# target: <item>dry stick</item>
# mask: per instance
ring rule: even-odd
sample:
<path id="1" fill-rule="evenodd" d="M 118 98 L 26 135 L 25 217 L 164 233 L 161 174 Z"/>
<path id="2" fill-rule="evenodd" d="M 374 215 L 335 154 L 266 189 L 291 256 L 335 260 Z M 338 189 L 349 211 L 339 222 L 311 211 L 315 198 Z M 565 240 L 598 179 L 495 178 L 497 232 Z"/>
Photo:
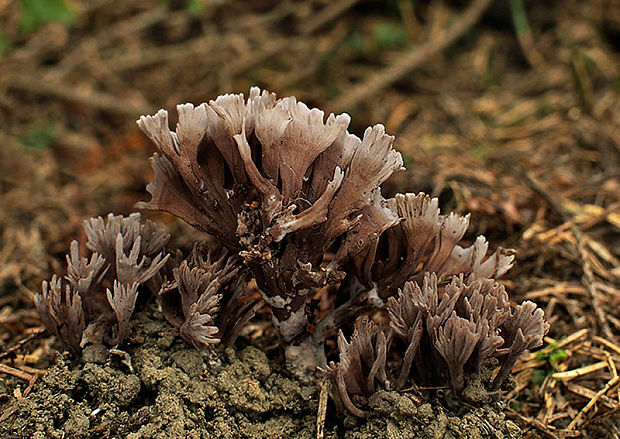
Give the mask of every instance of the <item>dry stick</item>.
<path id="1" fill-rule="evenodd" d="M 29 382 L 33 379 L 33 375 L 27 373 L 20 370 L 4 364 L 0 364 L 0 373 L 4 373 L 9 374 L 21 379 Z"/>
<path id="2" fill-rule="evenodd" d="M 597 285 L 588 256 L 588 254 L 581 231 L 574 223 L 571 223 L 570 228 L 575 238 L 577 245 L 576 247 L 580 257 L 584 274 L 582 281 L 591 298 L 592 305 L 597 320 L 601 330 L 607 339 L 614 341 L 616 340 L 610 328 L 605 314 L 602 308 L 598 295 L 598 289 Z M 522 176 L 531 188 L 547 202 L 561 217 L 564 222 L 570 222 L 572 217 L 563 205 L 554 197 L 534 178 L 526 172 L 522 172 Z"/>
<path id="3" fill-rule="evenodd" d="M 324 439 L 324 428 L 326 416 L 326 412 L 328 399 L 328 395 L 330 384 L 329 380 L 326 377 L 321 383 L 319 399 L 319 403 L 316 424 L 316 439 Z"/>
<path id="4" fill-rule="evenodd" d="M 582 280 L 591 297 L 592 305 L 597 319 L 603 333 L 608 340 L 616 340 L 609 326 L 605 313 L 602 308 L 598 294 L 598 289 L 589 259 L 589 254 L 585 247 L 582 232 L 574 225 L 572 229 L 577 242 L 577 248 L 581 259 L 584 275 Z"/>
<path id="5" fill-rule="evenodd" d="M 46 374 L 48 370 L 39 369 L 31 367 L 25 365 L 21 365 L 20 364 L 19 369 L 27 373 L 34 374 L 32 375 L 42 376 Z"/>
<path id="6" fill-rule="evenodd" d="M 527 17 L 523 3 L 523 0 L 511 0 L 510 3 L 516 34 L 523 53 L 528 62 L 532 67 L 537 68 L 544 64 L 545 60 L 535 46 L 535 40 L 528 22 Z"/>
<path id="7" fill-rule="evenodd" d="M 164 47 L 153 47 L 145 48 L 137 52 L 128 52 L 123 48 L 119 48 L 118 52 L 103 60 L 111 71 L 116 72 L 123 72 L 129 70 L 134 70 L 155 64 L 164 65 L 175 61 L 191 59 L 193 57 L 204 56 L 216 47 L 218 43 L 223 43 L 211 34 L 185 42 L 176 44 L 172 44 Z"/>
<path id="8" fill-rule="evenodd" d="M 116 53 L 104 59 L 111 71 L 122 71 L 141 68 L 150 64 L 163 64 L 181 59 L 187 59 L 197 55 L 212 56 L 211 52 L 224 45 L 225 40 L 216 35 L 209 34 L 182 43 L 166 45 L 162 47 L 156 46 L 144 48 L 138 52 L 127 53 L 122 47 Z M 247 28 L 248 33 L 252 27 L 265 27 L 270 24 L 285 17 L 290 14 L 290 6 L 284 3 L 268 13 L 260 15 L 259 19 L 253 22 L 249 27 L 241 23 L 235 25 L 237 30 Z M 282 39 L 280 44 L 271 47 L 273 41 L 260 46 L 261 53 L 257 57 L 252 55 L 252 59 L 262 60 L 263 56 L 273 54 L 290 44 L 290 39 Z M 239 69 L 244 70 L 249 57 L 243 57 L 238 65 L 233 64 L 232 70 Z"/>
<path id="9" fill-rule="evenodd" d="M 110 112 L 125 116 L 130 116 L 134 117 L 137 114 L 148 114 L 154 109 L 148 105 L 133 105 L 118 98 L 118 97 L 90 90 L 85 92 L 78 89 L 72 84 L 58 83 L 47 83 L 36 77 L 31 77 L 24 75 L 16 75 L 11 77 L 7 84 L 7 88 L 48 96 L 83 105 L 96 109 Z"/>
<path id="10" fill-rule="evenodd" d="M 84 39 L 60 61 L 59 65 L 53 71 L 54 79 L 60 80 L 82 63 L 91 53 L 98 52 L 115 42 L 119 38 L 132 33 L 136 34 L 147 27 L 171 17 L 168 14 L 168 8 L 165 4 L 154 8 L 149 8 L 138 14 L 112 24 L 90 35 Z"/>
<path id="11" fill-rule="evenodd" d="M 579 330 L 563 339 L 558 341 L 554 340 L 549 337 L 545 337 L 545 341 L 549 344 L 556 343 L 555 345 L 547 347 L 536 352 L 531 354 L 531 358 L 536 358 L 540 352 L 549 353 L 556 349 L 560 349 L 580 339 L 585 337 L 589 334 L 590 330 L 589 328 L 584 328 Z"/>
<path id="12" fill-rule="evenodd" d="M 288 48 L 290 49 L 291 43 L 290 39 L 286 38 L 282 38 L 266 42 L 258 49 L 252 51 L 250 55 L 239 57 L 227 66 L 227 72 L 228 77 L 232 78 L 238 75 L 242 74 L 256 65 L 267 60 L 279 52 Z M 206 96 L 221 85 L 219 81 L 209 81 L 202 93 Z"/>
<path id="13" fill-rule="evenodd" d="M 566 385 L 567 390 L 573 393 L 589 400 L 595 397 L 596 392 L 588 388 L 579 385 L 574 383 L 569 382 Z M 614 410 L 620 409 L 620 404 L 613 399 L 605 395 L 604 395 L 599 398 L 600 402 L 608 408 Z"/>
<path id="14" fill-rule="evenodd" d="M 617 215 L 615 211 L 620 207 L 620 203 L 614 203 L 605 208 L 600 208 L 598 212 L 592 213 L 589 219 L 579 225 L 580 229 L 584 231 L 604 221 L 608 221 L 613 225 Z M 578 218 L 572 217 L 570 220 L 565 222 L 560 225 L 539 234 L 539 238 L 546 241 L 556 238 L 562 233 L 569 229 L 572 226 L 577 225 Z"/>
<path id="15" fill-rule="evenodd" d="M 595 405 L 598 400 L 611 388 L 619 381 L 620 381 L 620 377 L 616 376 L 607 382 L 607 383 L 600 391 L 596 393 L 592 399 L 587 404 L 570 423 L 567 428 L 569 430 L 573 429 L 580 424 L 582 419 Z"/>
<path id="16" fill-rule="evenodd" d="M 532 291 L 523 297 L 528 300 L 533 300 L 537 299 L 541 297 L 552 296 L 565 296 L 569 294 L 584 296 L 582 295 L 588 295 L 587 289 L 581 285 L 566 283 L 561 283 L 551 287 L 547 287 Z"/>
<path id="17" fill-rule="evenodd" d="M 603 338 L 597 336 L 593 336 L 595 337 L 592 337 L 592 341 L 595 342 L 602 344 L 613 351 L 617 354 L 620 355 L 620 346 L 609 341 Z"/>
<path id="18" fill-rule="evenodd" d="M 234 61 L 230 64 L 229 69 L 231 77 L 241 74 L 263 61 L 283 50 L 291 47 L 291 41 L 287 38 L 280 38 L 282 39 L 268 41 L 263 44 L 259 50 L 252 51 L 252 54 L 244 57 L 238 57 L 237 61 Z"/>
<path id="19" fill-rule="evenodd" d="M 557 372 L 552 375 L 552 378 L 557 379 L 572 379 L 586 375 L 609 367 L 607 361 L 601 361 L 596 363 L 571 370 L 562 372 Z"/>
<path id="20" fill-rule="evenodd" d="M 34 328 L 35 330 L 27 335 L 27 336 L 18 342 L 14 345 L 8 348 L 4 351 L 0 353 L 0 359 L 5 357 L 21 348 L 22 346 L 46 330 L 43 328 Z"/>
<path id="21" fill-rule="evenodd" d="M 116 96 L 124 96 L 131 97 L 139 105 L 146 106 L 148 102 L 144 95 L 140 91 L 122 79 L 114 72 L 109 67 L 106 61 L 101 58 L 99 53 L 94 52 L 84 63 L 90 76 L 101 83 L 109 92 Z"/>
<path id="22" fill-rule="evenodd" d="M 28 386 L 27 386 L 22 395 L 23 398 L 27 397 L 28 395 L 32 390 L 39 376 L 40 375 L 33 375 L 29 382 Z"/>
<path id="23" fill-rule="evenodd" d="M 10 58 L 24 60 L 36 60 L 40 59 L 41 51 L 49 48 L 49 34 L 46 30 L 35 32 L 24 44 L 11 51 Z M 106 6 L 106 3 L 112 3 L 114 0 L 95 0 L 87 2 L 81 2 L 79 9 L 79 16 L 84 17 L 89 16 L 96 13 L 96 9 Z M 2 9 L 3 0 L 0 0 L 0 12 Z M 11 3 L 11 0 L 4 0 L 4 3 Z M 108 31 L 109 27 L 104 30 Z"/>
<path id="24" fill-rule="evenodd" d="M 539 431 L 545 436 L 551 439 L 560 439 L 560 437 L 550 428 L 554 428 L 546 425 L 544 423 L 534 418 L 528 417 L 521 414 L 511 409 L 507 411 L 515 417 L 519 418 L 523 422 L 533 427 Z"/>
<path id="25" fill-rule="evenodd" d="M 296 4 L 293 2 L 277 2 L 277 5 L 267 11 L 261 12 L 247 16 L 239 17 L 241 20 L 237 20 L 230 26 L 225 26 L 223 30 L 228 31 L 234 29 L 235 32 L 245 35 L 255 34 L 260 33 L 260 29 L 267 29 L 275 23 L 278 23 L 292 15 L 296 10 Z"/>
<path id="26" fill-rule="evenodd" d="M 470 5 L 448 29 L 438 35 L 433 35 L 425 43 L 414 47 L 394 64 L 387 68 L 371 75 L 360 84 L 342 92 L 341 97 L 333 102 L 330 106 L 333 111 L 344 111 L 355 106 L 384 89 L 410 72 L 434 55 L 447 48 L 476 24 L 492 0 L 474 0 Z"/>
<path id="27" fill-rule="evenodd" d="M 332 52 L 337 45 L 341 43 L 346 36 L 346 29 L 341 26 L 335 25 L 333 30 L 325 35 L 324 39 L 318 42 L 316 52 L 311 61 L 303 66 L 303 68 L 294 70 L 286 73 L 280 78 L 277 81 L 278 87 L 283 90 L 287 89 L 302 80 L 315 74 L 321 64 L 320 61 L 326 53 Z"/>
<path id="28" fill-rule="evenodd" d="M 308 35 L 324 25 L 328 23 L 350 8 L 360 0 L 340 0 L 342 1 L 331 2 L 325 7 L 311 18 L 305 21 L 299 26 L 299 30 L 302 35 Z"/>

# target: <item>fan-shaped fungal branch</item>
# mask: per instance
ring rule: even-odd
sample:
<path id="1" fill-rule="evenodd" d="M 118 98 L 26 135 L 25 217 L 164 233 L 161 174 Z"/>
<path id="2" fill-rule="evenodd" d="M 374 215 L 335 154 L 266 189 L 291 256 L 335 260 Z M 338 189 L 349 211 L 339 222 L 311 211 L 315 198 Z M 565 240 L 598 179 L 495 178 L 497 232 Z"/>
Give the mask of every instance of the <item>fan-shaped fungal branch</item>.
<path id="1" fill-rule="evenodd" d="M 199 349 L 203 350 L 222 341 L 228 346 L 233 342 L 241 329 L 252 317 L 256 309 L 257 301 L 244 295 L 244 288 L 247 281 L 247 273 L 239 260 L 223 249 L 204 251 L 200 246 L 195 246 L 190 257 L 181 262 L 179 266 L 173 269 L 174 284 L 162 291 L 162 307 L 164 314 L 172 324 L 178 327 L 184 339 Z M 179 315 L 177 304 L 180 300 L 182 315 Z"/>
<path id="2" fill-rule="evenodd" d="M 367 416 L 367 412 L 361 409 L 353 402 L 352 397 L 369 397 L 375 392 L 376 384 L 385 385 L 387 380 L 386 367 L 387 340 L 383 331 L 365 316 L 358 319 L 355 323 L 354 331 L 349 343 L 341 330 L 338 336 L 338 343 L 340 358 L 338 363 L 331 362 L 327 369 L 327 373 L 332 381 L 333 394 L 337 403 L 359 417 Z"/>
<path id="3" fill-rule="evenodd" d="M 43 323 L 48 330 L 55 335 L 74 353 L 79 352 L 83 332 L 85 328 L 85 318 L 80 295 L 67 284 L 64 285 L 64 293 L 63 291 L 63 281 L 54 274 L 50 282 L 43 281 L 41 293 L 35 295 L 35 304 Z"/>

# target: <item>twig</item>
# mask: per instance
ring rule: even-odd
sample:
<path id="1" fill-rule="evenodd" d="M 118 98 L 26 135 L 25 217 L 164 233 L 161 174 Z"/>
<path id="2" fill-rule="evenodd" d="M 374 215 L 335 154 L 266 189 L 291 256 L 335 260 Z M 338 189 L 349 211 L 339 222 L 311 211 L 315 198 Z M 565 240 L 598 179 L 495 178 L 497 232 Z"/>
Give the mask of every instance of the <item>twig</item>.
<path id="1" fill-rule="evenodd" d="M 39 369 L 31 367 L 25 365 L 21 365 L 20 364 L 19 369 L 27 373 L 34 374 L 32 375 L 42 376 L 46 374 L 48 370 Z"/>
<path id="2" fill-rule="evenodd" d="M 20 370 L 4 364 L 0 364 L 0 373 L 4 373 L 9 374 L 21 379 L 29 382 L 33 379 L 33 375 L 27 373 Z"/>
<path id="3" fill-rule="evenodd" d="M 556 434 L 546 425 L 542 422 L 534 418 L 524 416 L 517 412 L 513 410 L 509 410 L 509 413 L 513 416 L 519 418 L 523 422 L 537 429 L 547 437 L 553 439 L 560 439 L 560 437 Z"/>
<path id="4" fill-rule="evenodd" d="M 584 295 L 589 295 L 585 288 L 581 285 L 566 283 L 557 283 L 559 284 L 550 287 L 546 287 L 536 290 L 532 291 L 524 296 L 525 299 L 530 300 L 534 300 L 538 299 L 542 297 L 551 296 L 564 296 L 570 294 L 583 296 Z"/>
<path id="5" fill-rule="evenodd" d="M 316 439 L 324 439 L 324 428 L 326 416 L 326 412 L 328 399 L 328 395 L 330 384 L 329 380 L 326 377 L 321 384 L 319 398 L 319 403 L 317 415 L 316 426 Z"/>
<path id="6" fill-rule="evenodd" d="M 386 88 L 416 68 L 431 57 L 448 47 L 476 24 L 492 0 L 474 0 L 467 9 L 445 32 L 433 36 L 423 44 L 414 47 L 394 64 L 381 71 L 370 75 L 363 83 L 352 87 L 352 89 L 343 91 L 340 98 L 334 101 L 330 106 L 333 111 L 343 111 L 356 106 L 360 103 Z"/>
<path id="7" fill-rule="evenodd" d="M 580 339 L 585 337 L 589 334 L 590 330 L 589 328 L 584 328 L 574 333 L 559 341 L 554 340 L 549 337 L 545 337 L 545 342 L 549 345 L 544 348 L 536 352 L 532 353 L 527 357 L 522 359 L 522 361 L 531 361 L 536 359 L 540 353 L 549 353 L 554 350 L 561 349 L 570 344 Z M 552 343 L 556 343 L 552 345 Z"/>
<path id="8" fill-rule="evenodd" d="M 519 43 L 525 57 L 530 65 L 535 68 L 539 67 L 544 63 L 544 59 L 535 46 L 535 41 L 528 21 L 527 16 L 523 2 L 523 0 L 509 0 L 513 22 Z"/>
<path id="9" fill-rule="evenodd" d="M 574 383 L 566 383 L 567 390 L 575 394 L 588 399 L 589 400 L 595 397 L 596 392 L 592 390 Z M 607 408 L 615 410 L 620 409 L 620 404 L 612 398 L 606 396 L 602 396 L 598 399 L 600 399 L 601 403 L 607 407 Z"/>
<path id="10" fill-rule="evenodd" d="M 588 252 L 585 247 L 583 236 L 580 230 L 574 225 L 572 229 L 577 242 L 577 248 L 581 259 L 584 275 L 582 281 L 590 294 L 593 308 L 601 330 L 607 339 L 612 340 L 616 340 L 609 326 L 605 313 L 602 308 L 598 294 L 598 290 L 590 262 L 588 256 Z"/>
<path id="11" fill-rule="evenodd" d="M 539 181 L 526 171 L 522 170 L 520 174 L 530 188 L 544 200 L 556 213 L 560 215 L 563 221 L 571 226 L 574 224 L 573 219 L 566 211 L 562 204 L 546 190 Z"/>
<path id="12" fill-rule="evenodd" d="M 561 201 L 552 196 L 536 179 L 526 172 L 522 172 L 522 176 L 530 187 L 547 202 L 551 208 L 555 210 L 561 217 L 563 221 L 570 224 L 570 228 L 575 238 L 577 251 L 581 260 L 582 269 L 584 274 L 582 281 L 591 298 L 592 306 L 601 331 L 608 340 L 616 340 L 610 328 L 598 296 L 598 289 L 597 285 L 589 258 L 589 254 L 586 248 L 585 240 L 581 231 L 575 224 L 573 220 L 573 216 L 564 206 Z"/>
<path id="13" fill-rule="evenodd" d="M 608 367 L 608 361 L 600 361 L 600 362 L 575 369 L 569 371 L 553 373 L 552 378 L 557 379 L 571 379 L 589 374 Z"/>
<path id="14" fill-rule="evenodd" d="M 39 377 L 39 375 L 35 374 L 34 376 L 33 374 L 30 380 L 28 385 L 24 391 L 22 395 L 23 398 L 27 397 L 28 395 L 32 390 L 35 384 Z"/>
<path id="15" fill-rule="evenodd" d="M 241 74 L 248 70 L 255 65 L 267 60 L 267 59 L 281 51 L 291 46 L 291 41 L 287 38 L 279 38 L 281 39 L 268 41 L 263 45 L 261 46 L 260 50 L 254 50 L 248 56 L 240 57 L 237 60 L 232 62 L 229 67 L 229 73 L 233 76 Z"/>
<path id="16" fill-rule="evenodd" d="M 147 105 L 132 105 L 131 103 L 112 95 L 105 94 L 90 90 L 85 92 L 75 87 L 74 84 L 47 82 L 38 77 L 31 77 L 22 74 L 11 76 L 6 87 L 16 90 L 28 92 L 57 98 L 71 102 L 87 106 L 95 109 L 102 110 L 121 115 L 134 117 L 139 114 L 148 114 L 154 109 Z"/>
<path id="17" fill-rule="evenodd" d="M 610 341 L 598 336 L 594 336 L 593 338 L 592 336 L 592 341 L 595 342 L 602 344 L 613 351 L 617 354 L 620 355 L 620 346 L 611 342 Z"/>
<path id="18" fill-rule="evenodd" d="M 127 52 L 122 46 L 117 52 L 102 60 L 112 72 L 123 72 L 129 70 L 134 70 L 155 64 L 163 65 L 194 57 L 204 56 L 215 48 L 221 42 L 216 36 L 209 35 L 184 42 L 163 47 L 153 47 L 145 48 L 137 52 Z"/>
<path id="19" fill-rule="evenodd" d="M 611 388 L 619 381 L 620 381 L 620 377 L 616 376 L 607 382 L 605 386 L 600 390 L 595 395 L 578 414 L 571 422 L 566 429 L 571 430 L 575 428 L 575 427 L 579 425 L 582 419 L 594 406 L 599 399 Z"/>
<path id="20" fill-rule="evenodd" d="M 104 27 L 97 32 L 89 34 L 87 38 L 82 39 L 80 43 L 63 58 L 53 72 L 54 79 L 59 80 L 63 78 L 86 59 L 94 53 L 101 52 L 103 48 L 109 46 L 120 38 L 132 34 L 136 34 L 145 28 L 167 18 L 169 11 L 167 5 L 161 5 L 153 8 L 148 8 L 143 11 L 124 20 L 119 21 L 110 26 Z"/>
<path id="21" fill-rule="evenodd" d="M 321 61 L 326 54 L 333 52 L 338 45 L 346 38 L 347 34 L 346 26 L 343 26 L 342 23 L 336 23 L 332 31 L 325 34 L 323 38 L 316 44 L 316 51 L 309 62 L 302 66 L 304 68 L 295 69 L 282 75 L 282 76 L 273 82 L 280 90 L 285 90 L 289 88 L 304 79 L 314 75 L 321 65 Z"/>
<path id="22" fill-rule="evenodd" d="M 325 7 L 313 16 L 311 20 L 306 20 L 299 26 L 299 30 L 302 35 L 306 35 L 310 34 L 322 26 L 331 21 L 350 8 L 360 0 L 342 0 L 327 3 Z"/>
<path id="23" fill-rule="evenodd" d="M 25 337 L 14 345 L 8 348 L 4 351 L 0 353 L 0 359 L 5 357 L 15 351 L 19 349 L 25 344 L 39 335 L 45 331 L 45 329 L 41 327 L 42 328 L 32 328 L 36 330 L 31 332 Z"/>

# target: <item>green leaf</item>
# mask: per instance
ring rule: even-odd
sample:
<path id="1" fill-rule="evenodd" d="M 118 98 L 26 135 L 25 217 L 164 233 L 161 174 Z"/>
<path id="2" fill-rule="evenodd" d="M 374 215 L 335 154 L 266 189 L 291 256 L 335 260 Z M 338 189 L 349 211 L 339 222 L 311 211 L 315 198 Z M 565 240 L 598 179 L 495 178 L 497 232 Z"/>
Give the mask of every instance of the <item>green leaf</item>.
<path id="1" fill-rule="evenodd" d="M 509 0 L 514 27 L 518 35 L 530 31 L 530 28 L 528 20 L 526 11 L 522 0 Z"/>
<path id="2" fill-rule="evenodd" d="M 0 55 L 6 53 L 10 48 L 11 47 L 11 43 L 7 38 L 0 34 Z"/>
<path id="3" fill-rule="evenodd" d="M 49 146 L 54 139 L 56 130 L 54 125 L 51 121 L 44 124 L 33 126 L 24 133 L 24 135 L 18 138 L 19 141 L 25 148 L 35 150 L 41 150 Z"/>
<path id="4" fill-rule="evenodd" d="M 202 15 L 204 11 L 205 6 L 202 0 L 188 0 L 187 5 L 187 9 L 190 14 L 193 15 L 197 17 Z"/>
<path id="5" fill-rule="evenodd" d="M 561 349 L 557 349 L 559 350 L 554 350 L 549 356 L 549 361 L 552 363 L 560 363 L 567 359 L 569 357 L 568 356 L 567 352 Z"/>
<path id="6" fill-rule="evenodd" d="M 533 384 L 541 385 L 544 381 L 548 374 L 547 370 L 541 369 L 535 369 L 533 374 L 530 380 Z"/>
<path id="7" fill-rule="evenodd" d="M 20 0 L 21 11 L 20 22 L 22 31 L 26 33 L 30 33 L 34 31 L 42 24 L 50 22 L 58 22 L 66 24 L 72 23 L 75 17 L 72 9 L 68 6 L 64 0 Z"/>
<path id="8" fill-rule="evenodd" d="M 407 45 L 409 41 L 409 37 L 406 28 L 402 23 L 393 21 L 381 21 L 374 25 L 373 30 L 374 38 L 378 48 L 380 49 L 396 47 L 402 47 Z"/>

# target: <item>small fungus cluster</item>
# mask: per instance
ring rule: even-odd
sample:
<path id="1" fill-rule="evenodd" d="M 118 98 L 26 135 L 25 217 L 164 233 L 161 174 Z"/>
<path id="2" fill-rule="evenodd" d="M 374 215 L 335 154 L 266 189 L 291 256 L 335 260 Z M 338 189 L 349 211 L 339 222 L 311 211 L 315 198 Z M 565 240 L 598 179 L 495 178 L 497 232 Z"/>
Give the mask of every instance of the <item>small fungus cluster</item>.
<path id="1" fill-rule="evenodd" d="M 247 100 L 241 95 L 223 95 L 208 103 L 179 105 L 177 129 L 170 131 L 167 111 L 139 118 L 138 124 L 159 150 L 151 159 L 155 179 L 147 187 L 151 201 L 139 203 L 137 208 L 169 212 L 216 239 L 214 244 L 197 243 L 185 259 L 180 251 L 165 251 L 168 235 L 151 222 L 141 223 L 139 214 L 92 219 L 85 222 L 90 259 L 79 256 L 77 242 L 72 242 L 66 277 L 45 282 L 35 302 L 45 325 L 76 354 L 85 343 L 94 342 L 117 345 L 126 337 L 139 292 L 158 296 L 164 315 L 188 343 L 206 352 L 217 343 L 231 344 L 259 308 L 267 304 L 290 366 L 299 370 L 321 370 L 331 378 L 334 400 L 358 417 L 367 413 L 359 406 L 380 387 L 400 390 L 412 383 L 448 384 L 457 391 L 463 390 L 466 377 L 494 359 L 498 369 L 491 387 L 500 387 L 523 351 L 539 346 L 549 327 L 540 309 L 531 302 L 512 305 L 504 288 L 494 280 L 512 267 L 513 253 L 500 248 L 490 255 L 487 240 L 480 235 L 469 246 L 461 242 L 469 226 L 469 216 L 440 213 L 437 199 L 424 194 L 401 194 L 385 199 L 379 186 L 404 164 L 381 124 L 366 129 L 362 139 L 348 132 L 349 115 L 327 116 L 292 97 L 277 99 L 274 94 L 253 87 Z M 339 361 L 329 361 L 325 341 L 337 334 Z M 260 299 L 246 287 L 251 278 L 257 283 Z"/>

